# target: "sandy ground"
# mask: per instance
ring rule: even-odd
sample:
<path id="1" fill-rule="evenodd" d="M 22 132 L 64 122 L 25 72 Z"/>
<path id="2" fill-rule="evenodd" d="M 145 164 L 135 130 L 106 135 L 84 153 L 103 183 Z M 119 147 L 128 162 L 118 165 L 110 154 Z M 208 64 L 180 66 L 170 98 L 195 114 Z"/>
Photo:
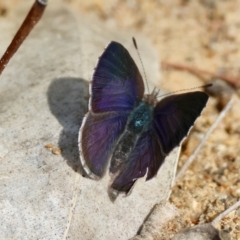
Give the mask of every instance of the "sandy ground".
<path id="1" fill-rule="evenodd" d="M 239 49 L 240 43 L 240 0 L 227 1 L 219 0 L 200 0 L 196 1 L 184 0 L 175 1 L 153 0 L 144 1 L 130 0 L 126 1 L 116 0 L 92 0 L 86 1 L 64 0 L 71 6 L 89 16 L 97 17 L 113 27 L 120 28 L 130 31 L 134 30 L 148 37 L 153 43 L 160 55 L 159 64 L 163 61 L 167 63 L 175 63 L 201 69 L 216 74 L 223 74 L 239 79 L 230 87 L 228 85 L 214 91 L 214 95 L 210 99 L 207 106 L 202 115 L 197 121 L 190 135 L 183 145 L 183 150 L 179 162 L 179 170 L 188 158 L 213 123 L 232 94 L 239 96 L 240 69 L 240 53 Z M 182 179 L 178 181 L 169 200 L 181 210 L 181 216 L 170 223 L 166 228 L 166 237 L 171 238 L 176 232 L 185 227 L 212 221 L 218 214 L 237 201 L 240 197 L 240 150 L 239 146 L 240 138 L 240 125 L 239 100 L 236 100 L 234 106 L 215 130 L 198 155 L 196 160 L 189 168 Z M 170 91 L 174 91 L 197 86 L 217 80 L 206 75 L 201 77 L 185 71 L 181 71 L 171 68 L 163 68 L 160 87 Z M 230 214 L 220 222 L 218 228 L 223 231 L 229 233 L 232 239 L 240 239 L 240 209 Z M 0 17 L 6 17 L 11 13 L 11 9 L 24 0 L 1 0 L 0 5 Z"/>

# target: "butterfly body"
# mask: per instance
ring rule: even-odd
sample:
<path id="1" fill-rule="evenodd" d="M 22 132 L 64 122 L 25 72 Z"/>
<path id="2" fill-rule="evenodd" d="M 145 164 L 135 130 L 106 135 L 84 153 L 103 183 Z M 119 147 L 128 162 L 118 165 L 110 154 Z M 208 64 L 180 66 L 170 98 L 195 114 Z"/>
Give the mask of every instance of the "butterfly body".
<path id="1" fill-rule="evenodd" d="M 151 124 L 153 115 L 153 106 L 149 105 L 148 103 L 144 101 L 140 101 L 139 105 L 135 108 L 129 116 L 128 120 L 126 124 L 125 130 L 121 136 L 114 150 L 111 160 L 111 164 L 110 171 L 113 173 L 117 172 L 117 171 L 122 168 L 120 167 L 126 163 L 139 138 L 143 132 L 145 132 L 151 128 Z"/>
<path id="2" fill-rule="evenodd" d="M 140 103 L 133 111 L 130 115 L 129 118 L 127 125 L 127 129 L 132 132 L 136 134 L 140 134 L 142 131 L 146 131 L 149 127 L 152 121 L 153 107 L 146 102 L 145 101 L 141 101 Z"/>
<path id="3" fill-rule="evenodd" d="M 128 193 L 137 179 L 146 175 L 146 180 L 153 178 L 157 173 L 165 158 L 175 147 L 179 145 L 184 138 L 188 134 L 189 130 L 207 103 L 208 97 L 206 93 L 200 91 L 174 95 L 170 96 L 158 101 L 157 97 L 158 91 L 154 91 L 150 94 L 144 94 L 144 86 L 142 78 L 135 63 L 126 49 L 119 43 L 115 42 L 111 42 L 107 47 L 100 58 L 96 67 L 90 89 L 89 111 L 86 115 L 81 126 L 79 136 L 80 160 L 87 174 L 92 178 L 101 178 L 104 174 L 110 160 L 110 171 L 113 177 L 111 185 L 111 189 Z"/>

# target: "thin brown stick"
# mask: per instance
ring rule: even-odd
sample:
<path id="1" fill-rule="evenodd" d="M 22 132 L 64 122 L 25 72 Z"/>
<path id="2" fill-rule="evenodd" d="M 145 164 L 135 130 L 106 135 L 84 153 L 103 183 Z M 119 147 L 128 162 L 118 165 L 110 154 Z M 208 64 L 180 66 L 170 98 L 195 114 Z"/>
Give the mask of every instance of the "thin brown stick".
<path id="1" fill-rule="evenodd" d="M 36 0 L 29 12 L 27 16 L 19 29 L 4 54 L 0 60 L 0 75 L 2 73 L 9 61 L 21 45 L 26 38 L 37 23 L 40 20 L 45 9 L 47 4 L 47 0 Z"/>
<path id="2" fill-rule="evenodd" d="M 162 67 L 171 68 L 173 68 L 179 70 L 187 71 L 197 75 L 207 75 L 213 78 L 218 78 L 223 80 L 227 82 L 235 87 L 240 87 L 240 78 L 235 78 L 230 76 L 213 73 L 208 71 L 204 70 L 189 66 L 180 64 L 165 62 L 167 61 L 162 61 L 161 63 Z"/>

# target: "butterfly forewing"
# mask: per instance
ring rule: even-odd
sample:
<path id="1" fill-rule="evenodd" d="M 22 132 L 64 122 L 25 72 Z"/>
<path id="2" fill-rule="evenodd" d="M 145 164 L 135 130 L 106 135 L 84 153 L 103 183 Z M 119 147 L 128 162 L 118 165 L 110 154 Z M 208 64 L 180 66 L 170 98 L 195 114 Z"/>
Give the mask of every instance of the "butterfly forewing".
<path id="1" fill-rule="evenodd" d="M 173 149 L 180 144 L 184 137 L 186 137 L 191 127 L 206 105 L 208 98 L 209 98 L 207 94 L 203 92 L 191 92 L 187 93 L 169 96 L 158 102 L 154 110 L 153 122 L 153 126 L 156 131 L 165 154 L 169 154 Z"/>
<path id="2" fill-rule="evenodd" d="M 109 111 L 125 111 L 132 110 L 136 105 L 142 98 L 144 93 L 144 86 L 142 78 L 137 67 L 135 63 L 126 49 L 120 44 L 116 42 L 111 42 L 107 47 L 100 58 L 93 76 L 91 92 L 91 108 L 93 112 L 98 113 Z"/>

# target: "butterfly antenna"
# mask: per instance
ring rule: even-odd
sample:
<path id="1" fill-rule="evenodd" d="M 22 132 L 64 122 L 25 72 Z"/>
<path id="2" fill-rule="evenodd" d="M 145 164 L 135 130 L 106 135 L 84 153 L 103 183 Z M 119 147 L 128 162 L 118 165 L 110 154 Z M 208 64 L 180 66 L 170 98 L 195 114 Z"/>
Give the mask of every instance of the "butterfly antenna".
<path id="1" fill-rule="evenodd" d="M 140 55 L 136 41 L 134 37 L 132 37 L 133 43 L 136 50 L 141 63 L 144 75 L 147 88 L 148 92 L 149 93 L 150 93 L 149 88 L 148 82 L 146 74 L 142 60 Z"/>
<path id="2" fill-rule="evenodd" d="M 202 86 L 196 87 L 185 89 L 180 90 L 172 92 L 162 95 L 158 96 L 158 99 L 160 97 L 164 97 L 170 95 L 180 92 L 192 90 L 202 88 L 207 88 L 212 86 L 214 84 L 209 83 L 211 84 L 207 84 Z"/>

